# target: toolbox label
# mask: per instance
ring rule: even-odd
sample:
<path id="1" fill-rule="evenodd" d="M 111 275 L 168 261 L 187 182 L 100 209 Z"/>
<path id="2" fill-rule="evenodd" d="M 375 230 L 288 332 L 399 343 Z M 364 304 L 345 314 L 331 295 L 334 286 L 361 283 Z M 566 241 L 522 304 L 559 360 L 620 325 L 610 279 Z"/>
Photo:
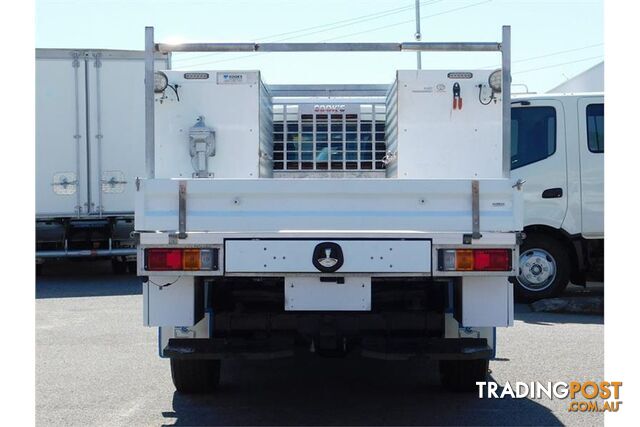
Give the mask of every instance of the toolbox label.
<path id="1" fill-rule="evenodd" d="M 247 84 L 247 77 L 245 73 L 238 73 L 219 72 L 217 75 L 217 84 Z"/>

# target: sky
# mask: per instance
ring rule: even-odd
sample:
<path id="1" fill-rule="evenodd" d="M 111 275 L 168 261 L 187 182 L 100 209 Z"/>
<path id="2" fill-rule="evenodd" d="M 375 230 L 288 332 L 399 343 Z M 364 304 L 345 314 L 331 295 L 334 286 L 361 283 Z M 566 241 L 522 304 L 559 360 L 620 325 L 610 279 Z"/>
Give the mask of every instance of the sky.
<path id="1" fill-rule="evenodd" d="M 291 0 L 36 0 L 36 48 L 79 48 L 144 49 L 144 26 L 154 25 L 156 42 L 217 41 L 272 42 L 280 41 L 303 42 L 392 42 L 413 41 L 415 30 L 415 0 L 319 0 L 313 1 Z M 502 25 L 512 25 L 512 83 L 527 85 L 529 91 L 544 92 L 604 60 L 602 1 L 506 0 L 421 0 L 422 41 L 500 41 Z M 260 70 L 266 83 L 279 84 L 322 83 L 392 83 L 396 69 L 416 69 L 416 53 L 385 53 L 239 53 L 229 54 L 211 53 L 173 54 L 173 69 L 198 70 Z M 422 53 L 423 69 L 464 69 L 499 68 L 499 53 Z M 521 86 L 514 91 L 524 91 Z"/>

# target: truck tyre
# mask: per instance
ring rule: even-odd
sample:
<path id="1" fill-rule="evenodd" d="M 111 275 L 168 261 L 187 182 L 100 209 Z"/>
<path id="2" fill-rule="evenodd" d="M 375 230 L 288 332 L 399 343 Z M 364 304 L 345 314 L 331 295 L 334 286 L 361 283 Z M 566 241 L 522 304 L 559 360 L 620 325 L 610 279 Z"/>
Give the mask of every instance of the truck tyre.
<path id="1" fill-rule="evenodd" d="M 488 372 L 489 361 L 486 359 L 478 359 L 476 360 L 441 360 L 439 367 L 440 371 L 441 383 L 447 390 L 458 392 L 471 392 L 479 390 L 475 382 L 486 381 Z"/>
<path id="2" fill-rule="evenodd" d="M 198 393 L 206 393 L 215 390 L 219 384 L 221 360 L 199 359 L 172 359 L 170 360 L 172 381 L 175 387 L 178 392 L 187 394 Z"/>
<path id="3" fill-rule="evenodd" d="M 558 240 L 550 236 L 532 234 L 527 236 L 520 248 L 519 275 L 511 281 L 515 284 L 515 296 L 518 301 L 529 302 L 557 296 L 565 289 L 569 282 L 570 272 L 570 260 L 566 250 Z"/>

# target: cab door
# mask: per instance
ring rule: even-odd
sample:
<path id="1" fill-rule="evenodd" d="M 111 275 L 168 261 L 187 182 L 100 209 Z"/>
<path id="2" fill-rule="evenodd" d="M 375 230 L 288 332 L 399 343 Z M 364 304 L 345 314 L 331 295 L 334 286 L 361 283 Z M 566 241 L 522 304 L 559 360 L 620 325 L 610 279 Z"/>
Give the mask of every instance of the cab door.
<path id="1" fill-rule="evenodd" d="M 578 100 L 579 145 L 580 161 L 580 180 L 582 223 L 582 235 L 586 238 L 602 238 L 604 234 L 604 97 L 585 97 Z"/>
<path id="2" fill-rule="evenodd" d="M 541 100 L 514 101 L 511 114 L 511 173 L 514 183 L 518 180 L 526 181 L 523 187 L 524 209 L 524 225 L 540 224 L 560 228 L 567 210 L 567 182 L 565 128 L 565 115 L 562 103 L 556 100 L 539 99 Z"/>

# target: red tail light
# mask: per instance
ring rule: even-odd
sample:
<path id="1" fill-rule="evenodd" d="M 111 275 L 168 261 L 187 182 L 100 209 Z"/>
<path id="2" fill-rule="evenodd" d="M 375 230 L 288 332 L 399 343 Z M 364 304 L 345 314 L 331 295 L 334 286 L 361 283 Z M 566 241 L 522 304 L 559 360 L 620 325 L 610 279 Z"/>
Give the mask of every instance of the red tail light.
<path id="1" fill-rule="evenodd" d="M 145 250 L 145 270 L 150 271 L 203 271 L 218 270 L 218 249 L 214 248 L 149 248 Z"/>
<path id="2" fill-rule="evenodd" d="M 445 249 L 439 251 L 439 269 L 442 271 L 511 271 L 512 251 L 509 249 Z"/>
<path id="3" fill-rule="evenodd" d="M 182 270 L 183 266 L 183 253 L 182 249 L 146 249 L 145 254 L 145 269 L 152 271 Z"/>
<path id="4" fill-rule="evenodd" d="M 474 251 L 474 270 L 479 271 L 506 271 L 511 270 L 511 252 L 506 249 L 478 249 Z"/>

